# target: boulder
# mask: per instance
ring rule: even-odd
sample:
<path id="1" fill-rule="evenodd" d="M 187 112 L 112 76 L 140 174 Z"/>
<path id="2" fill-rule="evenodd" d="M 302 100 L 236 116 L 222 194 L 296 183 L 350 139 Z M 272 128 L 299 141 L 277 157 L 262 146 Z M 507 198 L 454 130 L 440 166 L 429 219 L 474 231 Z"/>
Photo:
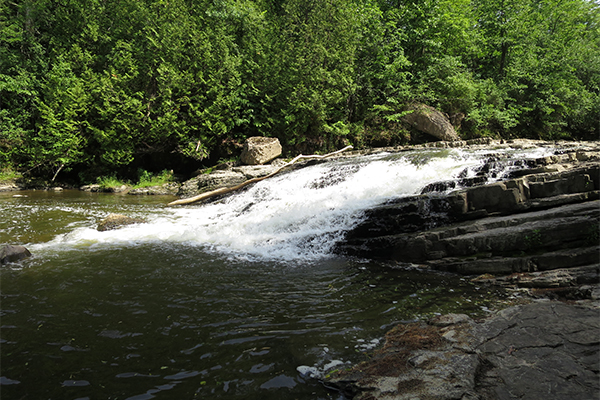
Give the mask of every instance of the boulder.
<path id="1" fill-rule="evenodd" d="M 19 245 L 15 245 L 5 244 L 0 249 L 0 264 L 2 265 L 19 261 L 23 259 L 27 258 L 31 256 L 31 254 L 29 250 L 23 246 Z"/>
<path id="2" fill-rule="evenodd" d="M 249 165 L 258 165 L 266 163 L 281 155 L 282 149 L 280 142 L 277 138 L 259 137 L 252 137 L 247 139 L 242 150 L 241 159 L 242 163 Z"/>
<path id="3" fill-rule="evenodd" d="M 443 141 L 458 141 L 460 139 L 446 115 L 432 107 L 422 104 L 416 104 L 409 107 L 408 110 L 412 112 L 403 117 L 403 121 L 409 124 L 418 130 L 435 137 Z"/>
<path id="4" fill-rule="evenodd" d="M 132 224 L 140 223 L 144 223 L 146 220 L 139 218 L 134 218 L 119 214 L 111 214 L 98 223 L 97 231 L 104 231 L 118 229 L 124 226 Z"/>

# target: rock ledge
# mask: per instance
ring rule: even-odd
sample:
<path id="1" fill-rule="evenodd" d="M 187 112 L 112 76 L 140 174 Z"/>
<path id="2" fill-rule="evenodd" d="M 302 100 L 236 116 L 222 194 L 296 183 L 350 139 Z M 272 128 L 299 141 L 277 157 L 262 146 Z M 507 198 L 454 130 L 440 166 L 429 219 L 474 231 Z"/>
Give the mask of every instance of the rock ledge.
<path id="1" fill-rule="evenodd" d="M 573 305 L 552 301 L 544 301 L 525 305 L 510 307 L 479 323 L 464 315 L 450 315 L 437 317 L 427 323 L 419 322 L 398 326 L 386 334 L 385 344 L 370 359 L 348 370 L 331 374 L 326 384 L 337 388 L 348 397 L 357 400 L 413 400 L 417 399 L 456 400 L 520 399 L 539 400 L 585 400 L 597 398 L 600 388 L 598 377 L 600 366 L 599 351 L 600 309 Z"/>

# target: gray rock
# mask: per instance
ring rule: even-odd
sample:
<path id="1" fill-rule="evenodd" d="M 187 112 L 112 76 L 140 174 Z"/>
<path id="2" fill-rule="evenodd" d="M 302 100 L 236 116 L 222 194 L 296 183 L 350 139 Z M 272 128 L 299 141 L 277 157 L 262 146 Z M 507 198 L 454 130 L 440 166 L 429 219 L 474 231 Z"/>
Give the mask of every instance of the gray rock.
<path id="1" fill-rule="evenodd" d="M 174 195 L 178 193 L 180 185 L 176 183 L 167 183 L 167 184 L 156 186 L 146 187 L 133 189 L 128 192 L 129 195 Z"/>
<path id="2" fill-rule="evenodd" d="M 237 185 L 247 180 L 246 176 L 241 172 L 229 169 L 227 170 L 217 170 L 210 173 L 203 173 L 183 183 L 179 189 L 177 195 L 181 197 L 191 197 L 206 192 L 225 187 L 229 187 Z"/>
<path id="3" fill-rule="evenodd" d="M 282 152 L 281 144 L 277 138 L 259 137 L 251 137 L 246 140 L 241 155 L 241 162 L 248 165 L 257 165 L 264 164 L 278 157 Z"/>
<path id="4" fill-rule="evenodd" d="M 469 319 L 455 316 L 439 317 L 429 327 L 421 323 L 401 325 L 386 333 L 386 342 L 382 349 L 376 351 L 369 360 L 329 377 L 326 383 L 339 389 L 354 399 L 388 400 L 411 399 L 546 399 L 593 399 L 600 391 L 600 383 L 596 377 L 600 368 L 599 349 L 600 309 L 568 305 L 563 303 L 546 301 L 507 308 L 481 323 L 476 323 Z"/>
<path id="5" fill-rule="evenodd" d="M 504 399 L 524 398 L 533 399 L 592 399 L 600 393 L 600 383 L 597 378 L 599 367 L 599 352 L 600 310 L 591 308 L 572 306 L 558 302 L 541 302 L 517 307 L 501 312 L 494 318 L 477 328 L 476 333 L 483 342 L 477 348 L 489 364 L 489 370 L 481 376 L 479 390 L 482 395 Z"/>
<path id="6" fill-rule="evenodd" d="M 2 265 L 16 262 L 31 256 L 31 254 L 29 250 L 23 246 L 19 245 L 15 245 L 5 244 L 0 249 L 0 264 Z"/>
<path id="7" fill-rule="evenodd" d="M 460 139 L 446 115 L 431 107 L 423 104 L 417 104 L 410 107 L 409 109 L 411 113 L 403 117 L 403 121 L 409 124 L 418 130 L 426 133 L 443 141 L 458 141 Z"/>

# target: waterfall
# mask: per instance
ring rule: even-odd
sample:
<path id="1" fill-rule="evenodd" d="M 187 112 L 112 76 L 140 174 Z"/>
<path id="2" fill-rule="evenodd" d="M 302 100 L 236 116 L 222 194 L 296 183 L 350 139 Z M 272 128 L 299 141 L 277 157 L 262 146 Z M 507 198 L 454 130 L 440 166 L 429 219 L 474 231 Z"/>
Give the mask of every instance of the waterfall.
<path id="1" fill-rule="evenodd" d="M 98 232 L 94 226 L 79 227 L 40 246 L 65 246 L 86 247 L 135 245 L 141 243 L 168 243 L 190 246 L 199 246 L 238 259 L 308 261 L 332 256 L 331 251 L 336 242 L 342 239 L 345 233 L 361 221 L 364 211 L 389 199 L 418 194 L 427 186 L 440 181 L 450 181 L 474 176 L 483 169 L 489 169 L 491 158 L 494 172 L 487 174 L 487 181 L 502 179 L 517 165 L 523 169 L 523 160 L 538 158 L 553 154 L 554 148 L 537 148 L 524 151 L 509 149 L 494 151 L 455 149 L 424 149 L 395 153 L 386 153 L 337 159 L 274 176 L 218 201 L 179 208 L 154 207 L 147 210 L 144 216 L 149 223 L 129 226 L 114 231 Z"/>

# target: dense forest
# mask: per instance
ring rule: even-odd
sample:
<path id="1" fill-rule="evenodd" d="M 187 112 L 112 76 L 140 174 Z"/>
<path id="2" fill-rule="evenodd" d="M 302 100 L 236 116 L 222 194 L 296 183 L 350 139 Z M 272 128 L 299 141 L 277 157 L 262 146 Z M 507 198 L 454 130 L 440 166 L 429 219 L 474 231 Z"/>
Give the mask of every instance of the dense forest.
<path id="1" fill-rule="evenodd" d="M 0 0 L 0 167 L 52 178 L 70 171 L 84 180 L 103 174 L 137 170 L 184 169 L 240 155 L 240 144 L 249 136 L 277 136 L 288 154 L 325 151 L 351 143 L 356 147 L 407 143 L 413 134 L 401 121 L 407 106 L 415 102 L 431 105 L 447 114 L 463 139 L 485 136 L 555 139 L 598 139 L 600 111 L 600 4 L 589 0 Z"/>

